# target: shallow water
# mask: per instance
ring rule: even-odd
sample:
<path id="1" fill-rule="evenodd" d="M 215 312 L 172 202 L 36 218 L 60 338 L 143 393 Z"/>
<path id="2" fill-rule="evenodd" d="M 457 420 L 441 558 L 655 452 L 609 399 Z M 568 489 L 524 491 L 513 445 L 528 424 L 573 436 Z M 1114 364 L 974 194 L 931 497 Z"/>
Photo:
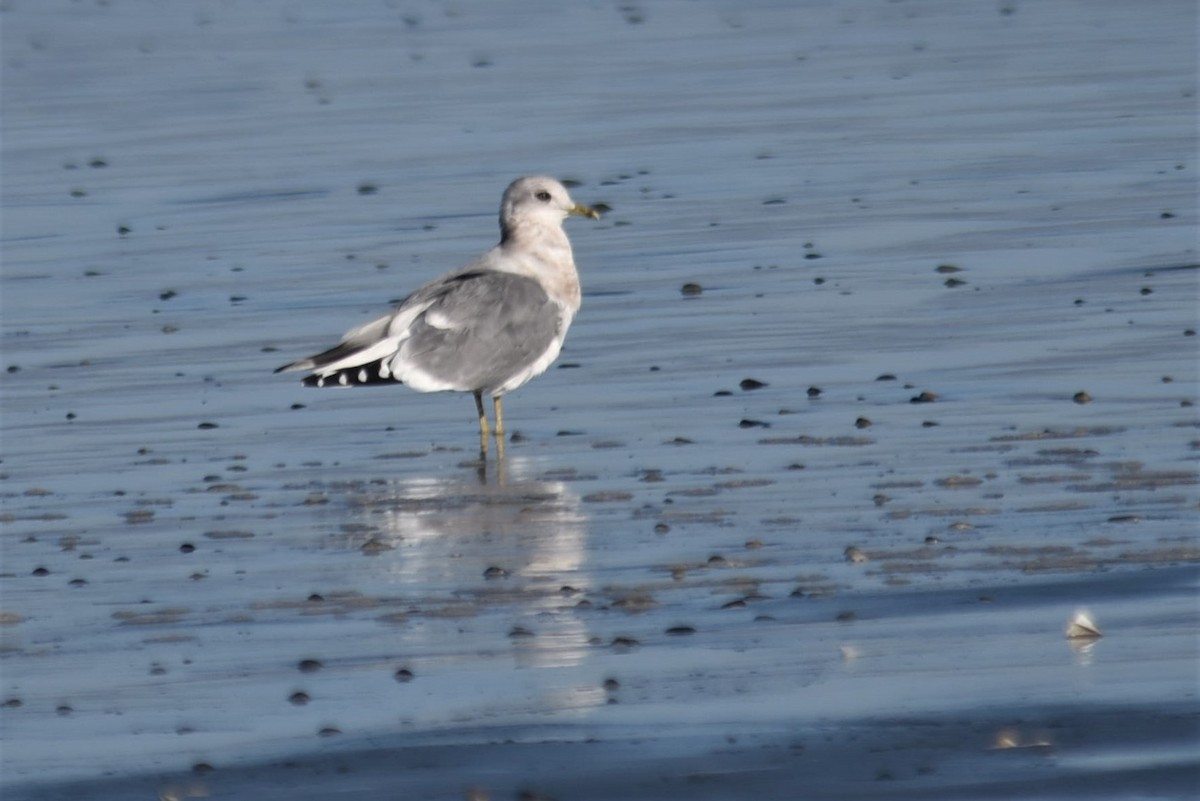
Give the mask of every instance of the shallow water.
<path id="1" fill-rule="evenodd" d="M 3 12 L 3 579 L 0 682 L 5 798 L 598 798 L 1178 798 L 1197 784 L 1197 389 L 1195 7 L 1183 1 L 1086 9 L 1074 3 L 523 4 L 503 11 L 450 3 L 6 3 Z M 586 297 L 557 368 L 509 397 L 506 458 L 478 461 L 470 397 L 389 390 L 318 392 L 271 373 L 492 244 L 499 193 L 512 177 L 532 171 L 577 179 L 576 199 L 613 207 L 602 222 L 570 221 Z M 1063 625 L 1085 606 L 1106 636 L 1068 642 Z"/>

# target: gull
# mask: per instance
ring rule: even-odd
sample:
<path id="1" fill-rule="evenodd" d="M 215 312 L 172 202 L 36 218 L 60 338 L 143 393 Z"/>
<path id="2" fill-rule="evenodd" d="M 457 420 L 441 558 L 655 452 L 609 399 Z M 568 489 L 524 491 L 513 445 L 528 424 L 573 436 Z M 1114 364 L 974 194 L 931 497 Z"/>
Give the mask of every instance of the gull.
<path id="1" fill-rule="evenodd" d="M 600 219 L 597 210 L 573 201 L 563 183 L 545 176 L 526 176 L 513 181 L 504 192 L 500 209 L 501 241 L 474 261 L 418 288 L 386 315 L 346 332 L 337 345 L 317 354 L 279 367 L 275 372 L 309 371 L 302 384 L 317 387 L 346 387 L 399 383 L 421 392 L 454 391 L 473 393 L 478 416 L 482 449 L 486 450 L 489 427 L 482 397 L 491 396 L 494 406 L 494 436 L 502 447 L 504 431 L 501 397 L 544 372 L 556 359 L 581 301 L 580 281 L 563 223 L 571 215 Z"/>

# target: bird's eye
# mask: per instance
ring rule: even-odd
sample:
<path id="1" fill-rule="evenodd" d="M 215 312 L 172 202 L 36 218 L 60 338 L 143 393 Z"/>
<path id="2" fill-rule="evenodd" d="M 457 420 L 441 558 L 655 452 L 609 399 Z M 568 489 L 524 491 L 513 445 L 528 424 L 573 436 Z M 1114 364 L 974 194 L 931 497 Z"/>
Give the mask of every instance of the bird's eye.
<path id="1" fill-rule="evenodd" d="M 535 198 L 542 202 L 548 202 L 552 199 L 550 193 L 544 190 L 542 190 L 535 193 Z"/>

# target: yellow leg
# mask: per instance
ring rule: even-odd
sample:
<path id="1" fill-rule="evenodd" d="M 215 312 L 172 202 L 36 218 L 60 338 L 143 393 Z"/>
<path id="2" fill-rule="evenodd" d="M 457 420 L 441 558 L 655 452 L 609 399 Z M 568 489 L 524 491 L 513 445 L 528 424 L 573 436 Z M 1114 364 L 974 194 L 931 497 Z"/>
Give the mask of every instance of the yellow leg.
<path id="1" fill-rule="evenodd" d="M 497 477 L 499 485 L 503 485 L 505 481 L 504 469 L 505 449 L 503 419 L 501 398 L 497 396 L 493 398 L 495 417 L 495 430 L 497 450 Z"/>
<path id="2" fill-rule="evenodd" d="M 493 398 L 495 414 L 495 433 L 498 440 L 502 439 L 504 434 L 504 430 L 502 410 L 502 401 L 500 395 Z"/>
<path id="3" fill-rule="evenodd" d="M 478 415 L 482 448 L 486 449 L 486 445 L 489 429 L 482 399 L 482 393 L 478 391 L 473 392 Z"/>

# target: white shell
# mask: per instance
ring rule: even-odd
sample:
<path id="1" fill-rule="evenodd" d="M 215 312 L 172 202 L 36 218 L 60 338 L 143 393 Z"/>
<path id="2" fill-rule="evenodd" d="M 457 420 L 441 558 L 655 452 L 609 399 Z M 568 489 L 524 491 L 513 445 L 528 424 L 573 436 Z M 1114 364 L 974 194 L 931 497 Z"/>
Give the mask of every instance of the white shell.
<path id="1" fill-rule="evenodd" d="M 1098 638 L 1103 636 L 1096 624 L 1092 620 L 1087 610 L 1082 609 L 1077 611 L 1067 624 L 1065 628 L 1065 634 L 1068 639 Z"/>

